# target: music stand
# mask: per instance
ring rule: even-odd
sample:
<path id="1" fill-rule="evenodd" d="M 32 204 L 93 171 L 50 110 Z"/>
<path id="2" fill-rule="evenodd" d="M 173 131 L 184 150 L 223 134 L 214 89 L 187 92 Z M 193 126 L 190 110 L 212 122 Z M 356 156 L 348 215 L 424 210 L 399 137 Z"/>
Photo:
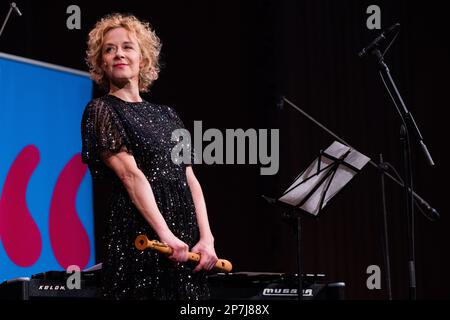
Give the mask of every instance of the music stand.
<path id="1" fill-rule="evenodd" d="M 324 151 L 321 151 L 317 159 L 305 170 L 298 175 L 292 184 L 283 194 L 279 199 L 275 200 L 262 196 L 267 200 L 289 211 L 288 215 L 292 218 L 296 218 L 297 222 L 296 234 L 297 238 L 298 288 L 298 299 L 301 300 L 303 296 L 301 246 L 301 216 L 307 214 L 318 216 L 329 201 L 370 161 L 370 158 L 347 146 L 336 141 Z"/>

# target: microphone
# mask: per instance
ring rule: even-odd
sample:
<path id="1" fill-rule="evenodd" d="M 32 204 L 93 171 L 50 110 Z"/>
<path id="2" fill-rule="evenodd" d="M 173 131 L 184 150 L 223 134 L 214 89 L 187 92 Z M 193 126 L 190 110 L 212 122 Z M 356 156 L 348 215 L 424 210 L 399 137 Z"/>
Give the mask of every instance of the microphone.
<path id="1" fill-rule="evenodd" d="M 415 200 L 418 201 L 424 209 L 429 212 L 429 216 L 427 217 L 431 218 L 432 221 L 436 221 L 440 219 L 440 215 L 438 211 L 430 205 L 423 199 L 416 194 L 414 192 Z"/>
<path id="2" fill-rule="evenodd" d="M 369 52 L 374 48 L 382 41 L 391 33 L 396 29 L 400 27 L 400 25 L 401 24 L 397 23 L 391 26 L 387 29 L 367 46 L 361 50 L 358 54 L 359 57 L 361 58 Z"/>
<path id="3" fill-rule="evenodd" d="M 22 14 L 18 7 L 17 6 L 15 2 L 12 2 L 11 4 L 11 8 L 15 11 L 18 16 L 22 16 Z"/>

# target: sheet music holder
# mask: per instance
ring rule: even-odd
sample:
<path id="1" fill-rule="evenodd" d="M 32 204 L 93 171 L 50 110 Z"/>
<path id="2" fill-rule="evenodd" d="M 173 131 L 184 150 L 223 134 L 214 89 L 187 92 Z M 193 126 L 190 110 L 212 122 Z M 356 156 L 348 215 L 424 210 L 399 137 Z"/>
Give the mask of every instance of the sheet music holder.
<path id="1" fill-rule="evenodd" d="M 283 194 L 278 200 L 262 196 L 269 202 L 289 211 L 288 216 L 297 220 L 297 228 L 296 233 L 297 237 L 298 279 L 298 299 L 301 300 L 303 295 L 302 282 L 301 236 L 301 214 L 306 213 L 317 216 L 327 204 L 371 159 L 348 146 L 335 141 L 324 151 L 321 151 L 318 158 L 305 170 L 298 175 L 292 184 Z"/>
<path id="2" fill-rule="evenodd" d="M 324 151 L 321 151 L 318 158 L 305 170 L 299 174 L 292 184 L 283 194 L 278 200 L 279 201 L 298 208 L 313 215 L 317 216 L 332 198 L 370 161 L 370 158 L 347 146 L 336 141 Z"/>

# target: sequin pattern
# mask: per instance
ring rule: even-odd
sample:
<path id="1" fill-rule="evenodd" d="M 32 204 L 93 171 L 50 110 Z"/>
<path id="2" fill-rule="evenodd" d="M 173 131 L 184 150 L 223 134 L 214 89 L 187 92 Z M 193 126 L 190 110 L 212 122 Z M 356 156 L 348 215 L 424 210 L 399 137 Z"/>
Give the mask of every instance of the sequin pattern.
<path id="1" fill-rule="evenodd" d="M 171 141 L 172 131 L 185 127 L 173 108 L 144 101 L 139 103 L 130 103 L 111 95 L 106 96 L 90 101 L 83 114 L 81 129 L 82 135 L 82 161 L 88 165 L 94 180 L 111 181 L 113 190 L 108 200 L 109 211 L 105 219 L 105 258 L 103 262 L 102 283 L 102 296 L 108 299 L 150 299 L 173 300 L 195 300 L 208 298 L 208 291 L 205 273 L 192 273 L 192 267 L 188 264 L 174 265 L 172 261 L 151 250 L 140 252 L 134 246 L 134 240 L 137 235 L 144 233 L 150 238 L 157 239 L 156 234 L 133 204 L 125 188 L 114 172 L 105 165 L 101 158 L 124 150 L 133 155 L 140 170 L 144 173 L 151 185 L 158 207 L 173 233 L 192 248 L 198 240 L 199 236 L 193 201 L 186 179 L 186 164 L 174 164 L 171 160 L 171 152 L 177 141 Z"/>

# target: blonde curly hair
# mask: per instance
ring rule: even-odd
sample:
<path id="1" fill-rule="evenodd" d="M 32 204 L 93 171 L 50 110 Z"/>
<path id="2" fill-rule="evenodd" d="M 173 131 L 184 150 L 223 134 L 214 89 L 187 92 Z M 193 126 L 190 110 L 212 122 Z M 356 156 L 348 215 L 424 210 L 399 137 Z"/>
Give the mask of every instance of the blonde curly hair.
<path id="1" fill-rule="evenodd" d="M 105 34 L 113 29 L 121 27 L 126 29 L 131 33 L 136 36 L 140 49 L 141 55 L 141 62 L 142 66 L 139 73 L 139 92 L 147 92 L 152 83 L 158 79 L 160 68 L 159 58 L 162 45 L 160 40 L 148 22 L 142 21 L 137 18 L 133 15 L 127 15 L 118 13 L 114 13 L 101 18 L 90 32 L 88 38 L 88 47 L 86 53 L 86 60 L 92 79 L 102 87 L 108 90 L 109 86 L 109 80 L 101 67 L 102 63 L 102 50 Z"/>

